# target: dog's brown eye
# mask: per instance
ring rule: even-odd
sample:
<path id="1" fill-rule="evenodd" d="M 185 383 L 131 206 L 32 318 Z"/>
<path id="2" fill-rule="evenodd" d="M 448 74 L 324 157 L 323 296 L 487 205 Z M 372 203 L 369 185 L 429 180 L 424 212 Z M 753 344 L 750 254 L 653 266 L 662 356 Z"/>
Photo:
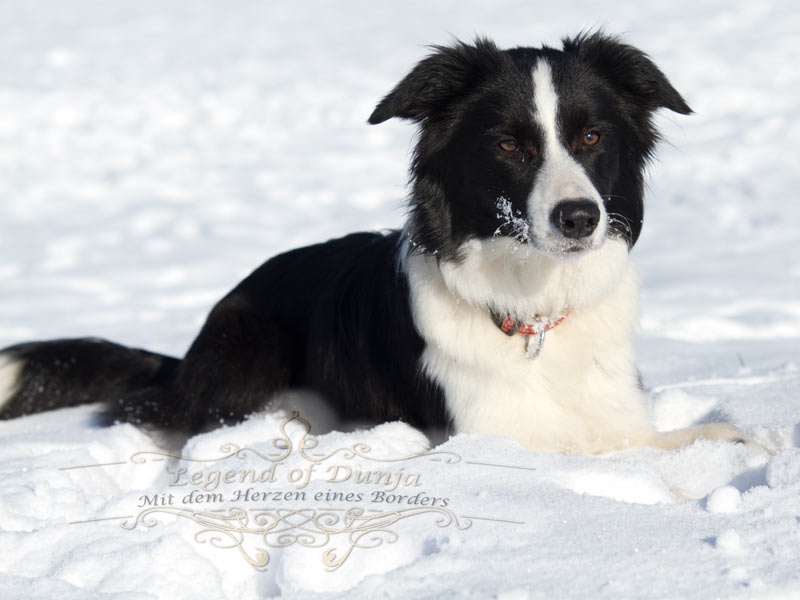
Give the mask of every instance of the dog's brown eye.
<path id="1" fill-rule="evenodd" d="M 592 146 L 598 143 L 600 139 L 600 134 L 595 131 L 589 131 L 584 134 L 583 143 L 587 146 Z"/>
<path id="2" fill-rule="evenodd" d="M 499 146 L 503 151 L 508 152 L 514 152 L 520 148 L 516 140 L 512 139 L 508 139 L 500 142 Z"/>

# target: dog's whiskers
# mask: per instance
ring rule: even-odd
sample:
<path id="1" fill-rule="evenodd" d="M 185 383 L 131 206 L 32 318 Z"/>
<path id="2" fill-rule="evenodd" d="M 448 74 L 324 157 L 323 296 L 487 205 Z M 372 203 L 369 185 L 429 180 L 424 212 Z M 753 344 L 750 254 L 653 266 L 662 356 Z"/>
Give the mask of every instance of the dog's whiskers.
<path id="1" fill-rule="evenodd" d="M 608 213 L 608 223 L 616 230 L 630 237 L 633 233 L 633 228 L 629 219 L 620 213 Z"/>

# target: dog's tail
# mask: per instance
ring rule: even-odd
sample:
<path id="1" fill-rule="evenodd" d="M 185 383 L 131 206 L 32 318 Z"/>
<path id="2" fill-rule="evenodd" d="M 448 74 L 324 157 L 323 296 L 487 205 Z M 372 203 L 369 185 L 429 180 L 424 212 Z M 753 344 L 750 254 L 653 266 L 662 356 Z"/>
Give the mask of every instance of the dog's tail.
<path id="1" fill-rule="evenodd" d="M 99 339 L 85 338 L 24 343 L 0 350 L 0 419 L 9 419 L 28 414 L 59 408 L 101 401 L 106 405 L 99 419 L 106 424 L 117 421 L 168 426 L 173 426 L 174 407 L 170 406 L 169 390 L 181 361 L 175 358 L 143 350 L 130 348 Z"/>

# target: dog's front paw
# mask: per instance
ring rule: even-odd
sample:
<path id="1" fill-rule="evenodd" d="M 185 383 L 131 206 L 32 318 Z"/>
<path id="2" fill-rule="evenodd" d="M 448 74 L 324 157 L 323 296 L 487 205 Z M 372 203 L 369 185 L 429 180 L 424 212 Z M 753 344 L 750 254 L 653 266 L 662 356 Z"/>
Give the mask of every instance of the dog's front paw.
<path id="1" fill-rule="evenodd" d="M 713 423 L 697 427 L 699 434 L 697 439 L 705 439 L 735 443 L 758 449 L 772 455 L 776 453 L 766 447 L 738 428 L 727 423 Z"/>
<path id="2" fill-rule="evenodd" d="M 653 445 L 667 449 L 674 449 L 691 444 L 698 440 L 720 441 L 741 444 L 758 449 L 771 455 L 775 453 L 762 445 L 740 429 L 727 423 L 714 423 L 666 432 L 659 432 L 655 436 Z"/>
<path id="3" fill-rule="evenodd" d="M 700 426 L 693 428 L 696 432 L 695 439 L 705 439 L 715 441 L 721 441 L 744 444 L 755 443 L 745 433 L 736 427 L 727 423 L 713 423 L 706 425 Z"/>

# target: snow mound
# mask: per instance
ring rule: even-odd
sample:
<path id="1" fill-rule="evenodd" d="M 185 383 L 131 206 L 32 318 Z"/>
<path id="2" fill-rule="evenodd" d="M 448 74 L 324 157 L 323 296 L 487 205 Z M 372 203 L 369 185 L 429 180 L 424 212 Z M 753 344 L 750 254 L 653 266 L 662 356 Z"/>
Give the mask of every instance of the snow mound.
<path id="1" fill-rule="evenodd" d="M 706 507 L 709 512 L 714 513 L 726 513 L 728 514 L 737 512 L 742 507 L 742 500 L 740 491 L 732 486 L 723 486 L 713 491 L 708 497 L 706 501 Z"/>

